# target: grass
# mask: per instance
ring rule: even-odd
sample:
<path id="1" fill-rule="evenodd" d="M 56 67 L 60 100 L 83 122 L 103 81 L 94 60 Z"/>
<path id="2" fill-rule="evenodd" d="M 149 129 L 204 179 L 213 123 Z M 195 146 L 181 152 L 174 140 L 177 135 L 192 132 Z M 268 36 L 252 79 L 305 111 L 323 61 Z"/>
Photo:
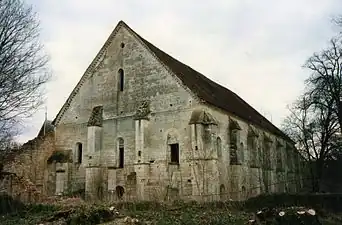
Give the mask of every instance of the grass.
<path id="1" fill-rule="evenodd" d="M 38 224 L 52 218 L 54 221 L 63 216 L 65 222 L 69 225 L 84 224 L 97 224 L 114 219 L 115 221 L 122 220 L 126 217 L 137 218 L 140 224 L 171 225 L 182 224 L 182 225 L 199 224 L 218 225 L 222 224 L 229 225 L 241 225 L 246 223 L 258 209 L 265 207 L 271 208 L 292 205 L 300 205 L 303 200 L 306 206 L 312 204 L 317 206 L 313 196 L 302 198 L 304 197 L 272 195 L 274 196 L 262 196 L 251 199 L 246 202 L 214 202 L 206 203 L 188 202 L 186 203 L 181 201 L 165 204 L 154 202 L 148 202 L 144 201 L 138 202 L 125 202 L 114 204 L 115 208 L 120 212 L 119 216 L 109 210 L 110 205 L 102 204 L 98 205 L 86 204 L 81 204 L 71 207 L 66 205 L 62 206 L 44 204 L 20 206 L 19 210 L 14 210 L 10 213 L 4 210 L 0 224 L 7 225 L 22 225 Z M 333 225 L 342 224 L 342 214 L 330 208 L 323 209 L 315 207 L 319 215 L 323 225 Z M 334 206 L 336 200 L 331 200 L 331 197 L 317 196 L 317 201 L 319 201 L 324 205 L 330 205 L 326 202 L 332 201 Z M 323 204 L 324 199 L 329 199 Z M 286 205 L 283 201 L 289 201 Z M 107 223 L 108 225 L 117 223 Z M 279 201 L 282 201 L 281 206 Z"/>

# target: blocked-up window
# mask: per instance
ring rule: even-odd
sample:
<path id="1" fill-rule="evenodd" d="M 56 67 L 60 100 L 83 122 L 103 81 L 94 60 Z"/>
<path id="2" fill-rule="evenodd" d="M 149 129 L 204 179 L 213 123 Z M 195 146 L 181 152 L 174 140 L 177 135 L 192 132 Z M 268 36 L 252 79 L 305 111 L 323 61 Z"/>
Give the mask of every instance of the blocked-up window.
<path id="1" fill-rule="evenodd" d="M 282 153 L 283 149 L 281 145 L 278 142 L 276 151 L 277 163 L 277 170 L 282 170 L 283 168 L 283 164 Z"/>
<path id="2" fill-rule="evenodd" d="M 265 140 L 264 139 L 264 144 L 263 161 L 263 167 L 267 169 L 271 169 L 271 143 L 269 141 Z"/>
<path id="3" fill-rule="evenodd" d="M 60 171 L 56 172 L 56 192 L 55 192 L 57 195 L 62 193 L 64 192 L 65 176 L 65 172 L 63 171 Z"/>
<path id="4" fill-rule="evenodd" d="M 115 191 L 115 188 L 117 184 L 116 183 L 116 170 L 114 169 L 108 169 L 108 191 Z"/>
<path id="5" fill-rule="evenodd" d="M 247 145 L 248 151 L 250 155 L 250 166 L 253 167 L 257 167 L 258 165 L 258 150 L 256 144 L 256 140 L 255 136 L 249 135 L 248 134 L 247 141 Z"/>
<path id="6" fill-rule="evenodd" d="M 173 144 L 170 144 L 171 158 L 171 163 L 178 164 L 179 164 L 179 144 L 177 143 Z"/>
<path id="7" fill-rule="evenodd" d="M 286 154 L 287 166 L 289 171 L 293 171 L 293 157 L 292 152 L 290 148 L 287 148 L 286 150 Z"/>

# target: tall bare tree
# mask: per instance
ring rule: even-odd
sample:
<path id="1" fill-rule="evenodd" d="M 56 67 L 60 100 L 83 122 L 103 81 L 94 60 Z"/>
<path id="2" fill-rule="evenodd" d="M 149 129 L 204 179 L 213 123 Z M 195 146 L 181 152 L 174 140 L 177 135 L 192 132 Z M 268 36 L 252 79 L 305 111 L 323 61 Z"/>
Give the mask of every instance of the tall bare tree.
<path id="1" fill-rule="evenodd" d="M 318 53 L 314 53 L 305 63 L 305 68 L 311 70 L 311 76 L 306 80 L 307 90 L 307 94 L 310 99 L 310 104 L 311 104 L 319 108 L 331 108 L 333 114 L 338 120 L 341 131 L 342 131 L 342 36 L 338 36 L 330 40 L 329 46 L 325 49 Z"/>
<path id="2" fill-rule="evenodd" d="M 342 15 L 336 15 L 338 16 L 334 16 L 332 19 L 332 22 L 336 25 L 342 27 Z"/>
<path id="3" fill-rule="evenodd" d="M 15 127 L 20 120 L 33 114 L 43 102 L 43 86 L 48 80 L 50 76 L 48 72 L 47 65 L 48 58 L 43 51 L 43 47 L 39 40 L 40 29 L 39 28 L 39 22 L 31 6 L 25 4 L 23 0 L 1 0 L 0 3 L 0 141 L 8 140 L 16 131 Z"/>
<path id="4" fill-rule="evenodd" d="M 332 104 L 334 100 L 331 98 L 322 98 L 319 105 L 317 99 L 311 99 L 310 96 L 305 96 L 297 101 L 290 109 L 290 115 L 284 120 L 283 127 L 284 131 L 297 143 L 297 147 L 303 157 L 307 159 L 309 163 L 312 182 L 313 191 L 319 191 L 320 183 L 326 161 L 332 157 L 339 148 L 339 125 L 337 117 L 334 115 L 334 111 Z"/>

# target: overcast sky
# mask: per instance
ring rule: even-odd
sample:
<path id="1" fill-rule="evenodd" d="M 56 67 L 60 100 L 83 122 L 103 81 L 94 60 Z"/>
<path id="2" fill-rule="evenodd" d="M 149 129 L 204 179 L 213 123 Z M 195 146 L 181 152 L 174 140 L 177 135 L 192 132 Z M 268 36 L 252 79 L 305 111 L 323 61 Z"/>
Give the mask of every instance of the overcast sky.
<path id="1" fill-rule="evenodd" d="M 193 0 L 96 0 L 27 0 L 39 14 L 42 31 L 42 40 L 51 59 L 50 64 L 55 78 L 47 85 L 47 100 L 48 118 L 52 120 L 58 112 L 87 67 L 95 56 L 119 21 L 122 20 L 143 37 L 171 55 L 217 82 L 227 87 L 239 95 L 278 126 L 288 113 L 286 106 L 298 96 L 303 88 L 303 81 L 309 73 L 301 67 L 307 58 L 314 52 L 322 49 L 337 30 L 331 22 L 332 17 L 342 12 L 342 0 L 213 0 L 209 1 Z M 44 110 L 42 109 L 33 117 L 25 121 L 22 135 L 18 138 L 22 143 L 35 137 L 44 120 Z"/>

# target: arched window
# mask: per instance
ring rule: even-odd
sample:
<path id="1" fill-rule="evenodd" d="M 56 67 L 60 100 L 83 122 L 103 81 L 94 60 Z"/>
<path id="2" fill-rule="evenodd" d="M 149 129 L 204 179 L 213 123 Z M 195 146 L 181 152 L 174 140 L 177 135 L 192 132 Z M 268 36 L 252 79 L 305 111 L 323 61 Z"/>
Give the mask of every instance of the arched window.
<path id="1" fill-rule="evenodd" d="M 118 143 L 119 159 L 119 168 L 124 168 L 124 140 L 121 138 L 118 139 Z"/>
<path id="2" fill-rule="evenodd" d="M 118 72 L 118 88 L 120 92 L 121 90 L 121 93 L 124 89 L 124 73 L 123 69 L 119 69 Z"/>
<path id="3" fill-rule="evenodd" d="M 80 164 L 82 163 L 82 159 L 83 149 L 82 143 L 78 142 L 76 145 L 76 161 L 79 165 Z"/>
<path id="4" fill-rule="evenodd" d="M 247 196 L 247 194 L 246 187 L 244 186 L 242 186 L 242 191 L 241 192 L 242 196 L 241 197 L 242 199 L 240 200 L 246 200 Z"/>
<path id="5" fill-rule="evenodd" d="M 216 146 L 218 159 L 219 158 L 223 157 L 222 156 L 222 150 L 221 141 L 220 137 L 217 137 L 216 142 Z"/>

